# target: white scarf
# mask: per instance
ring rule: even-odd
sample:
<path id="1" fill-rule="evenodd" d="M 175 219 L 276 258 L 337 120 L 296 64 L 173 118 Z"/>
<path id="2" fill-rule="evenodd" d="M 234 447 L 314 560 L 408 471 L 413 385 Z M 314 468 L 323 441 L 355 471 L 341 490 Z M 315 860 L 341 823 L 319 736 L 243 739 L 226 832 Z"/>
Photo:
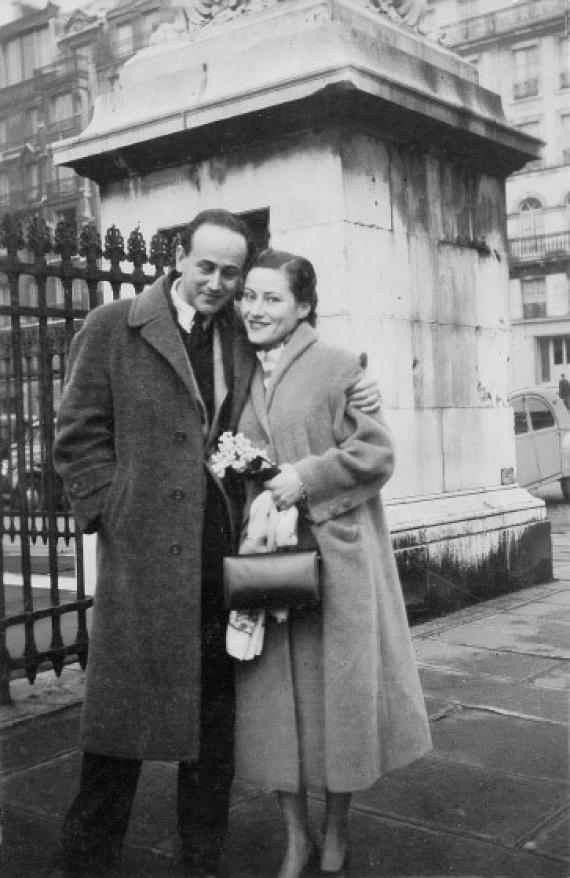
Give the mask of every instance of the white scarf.
<path id="1" fill-rule="evenodd" d="M 266 350 L 257 350 L 256 355 L 261 365 L 263 373 L 263 381 L 266 391 L 268 388 L 272 374 L 283 352 L 284 344 L 282 344 L 277 347 Z"/>
<path id="2" fill-rule="evenodd" d="M 295 506 L 283 511 L 277 510 L 272 498 L 271 491 L 265 490 L 255 498 L 250 507 L 247 531 L 239 550 L 239 554 L 264 553 L 275 551 L 277 547 L 297 545 L 297 532 L 298 510 Z M 264 638 L 266 610 L 231 610 L 229 617 L 226 638 L 226 648 L 229 655 L 240 660 L 250 660 L 261 654 Z M 281 610 L 271 610 L 271 614 L 280 622 L 288 620 L 288 608 Z"/>

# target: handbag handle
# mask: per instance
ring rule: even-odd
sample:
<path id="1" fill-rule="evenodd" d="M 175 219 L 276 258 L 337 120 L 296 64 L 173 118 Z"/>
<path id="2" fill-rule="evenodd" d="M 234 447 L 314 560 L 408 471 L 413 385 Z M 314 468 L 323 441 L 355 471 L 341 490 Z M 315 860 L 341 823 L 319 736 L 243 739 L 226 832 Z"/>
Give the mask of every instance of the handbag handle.
<path id="1" fill-rule="evenodd" d="M 261 466 L 257 470 L 248 472 L 247 478 L 257 484 L 261 484 L 272 479 L 281 472 L 280 466 L 273 465 L 263 468 Z"/>

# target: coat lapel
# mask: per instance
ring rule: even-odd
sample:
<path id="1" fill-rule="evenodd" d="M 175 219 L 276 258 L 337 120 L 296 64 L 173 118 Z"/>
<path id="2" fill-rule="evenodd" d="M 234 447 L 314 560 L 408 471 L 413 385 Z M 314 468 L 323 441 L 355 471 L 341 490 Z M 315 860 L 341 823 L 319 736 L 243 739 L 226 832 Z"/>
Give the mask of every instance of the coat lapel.
<path id="1" fill-rule="evenodd" d="M 161 278 L 146 289 L 134 299 L 129 315 L 129 326 L 139 329 L 142 337 L 164 357 L 183 382 L 200 409 L 203 422 L 206 426 L 208 422 L 207 412 L 186 352 L 171 312 L 166 294 L 169 278 Z"/>
<path id="2" fill-rule="evenodd" d="M 271 438 L 269 424 L 267 414 L 267 405 L 266 394 L 261 367 L 259 364 L 255 370 L 250 390 L 250 395 L 253 408 L 260 425 L 265 433 L 266 437 L 267 443 L 271 444 Z"/>
<path id="3" fill-rule="evenodd" d="M 181 379 L 200 408 L 204 424 L 208 424 L 207 413 L 192 369 L 170 309 L 166 292 L 171 279 L 163 276 L 134 299 L 129 315 L 129 325 L 140 330 L 142 337 L 162 355 Z M 229 429 L 235 430 L 245 403 L 257 362 L 255 354 L 242 329 L 238 326 L 232 312 L 220 314 L 219 323 L 221 353 L 215 366 L 219 367 L 222 359 L 226 388 L 232 389 Z M 216 413 L 218 417 L 223 400 L 216 398 Z M 218 380 L 218 398 L 221 382 Z"/>
<path id="4" fill-rule="evenodd" d="M 265 400 L 267 412 L 270 408 L 275 394 L 276 389 L 287 373 L 295 361 L 311 346 L 317 341 L 318 336 L 314 329 L 305 322 L 302 322 L 294 332 L 289 341 L 284 347 L 283 352 L 272 374 Z"/>
<path id="5" fill-rule="evenodd" d="M 218 326 L 215 323 L 213 334 L 214 388 L 214 412 L 208 435 L 208 442 L 210 446 L 215 442 L 220 431 L 220 427 L 223 411 L 223 407 L 228 394 L 228 386 L 226 380 L 226 371 L 224 364 L 222 335 Z"/>
<path id="6" fill-rule="evenodd" d="M 236 326 L 234 337 L 233 362 L 233 384 L 232 401 L 229 425 L 229 429 L 235 431 L 249 391 L 257 362 L 254 351 L 242 330 Z"/>

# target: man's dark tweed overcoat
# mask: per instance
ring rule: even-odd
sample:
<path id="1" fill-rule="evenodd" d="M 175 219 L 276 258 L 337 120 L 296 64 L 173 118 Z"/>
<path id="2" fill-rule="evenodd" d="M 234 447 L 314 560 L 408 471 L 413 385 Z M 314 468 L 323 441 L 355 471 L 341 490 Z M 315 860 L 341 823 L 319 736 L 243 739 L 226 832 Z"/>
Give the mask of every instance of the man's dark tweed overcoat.
<path id="1" fill-rule="evenodd" d="M 69 496 L 79 529 L 98 533 L 97 582 L 80 741 L 84 750 L 107 755 L 160 760 L 192 760 L 198 758 L 200 687 L 200 621 L 201 549 L 206 483 L 205 457 L 213 433 L 164 290 L 169 280 L 163 277 L 137 297 L 104 305 L 92 311 L 73 343 L 65 392 L 58 413 L 55 461 Z M 236 333 L 232 307 L 216 317 L 224 358 L 224 375 L 231 383 L 230 428 L 234 428 L 247 391 L 255 359 L 241 333 Z M 217 392 L 217 411 L 223 400 Z"/>

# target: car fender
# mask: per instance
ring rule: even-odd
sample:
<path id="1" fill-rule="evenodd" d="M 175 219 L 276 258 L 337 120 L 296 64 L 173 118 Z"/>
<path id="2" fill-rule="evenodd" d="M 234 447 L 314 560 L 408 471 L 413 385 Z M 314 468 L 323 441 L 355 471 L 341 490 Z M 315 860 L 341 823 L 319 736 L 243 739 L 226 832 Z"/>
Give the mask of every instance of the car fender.
<path id="1" fill-rule="evenodd" d="M 562 477 L 570 477 L 570 430 L 563 430 L 560 435 L 561 463 L 561 471 Z"/>

